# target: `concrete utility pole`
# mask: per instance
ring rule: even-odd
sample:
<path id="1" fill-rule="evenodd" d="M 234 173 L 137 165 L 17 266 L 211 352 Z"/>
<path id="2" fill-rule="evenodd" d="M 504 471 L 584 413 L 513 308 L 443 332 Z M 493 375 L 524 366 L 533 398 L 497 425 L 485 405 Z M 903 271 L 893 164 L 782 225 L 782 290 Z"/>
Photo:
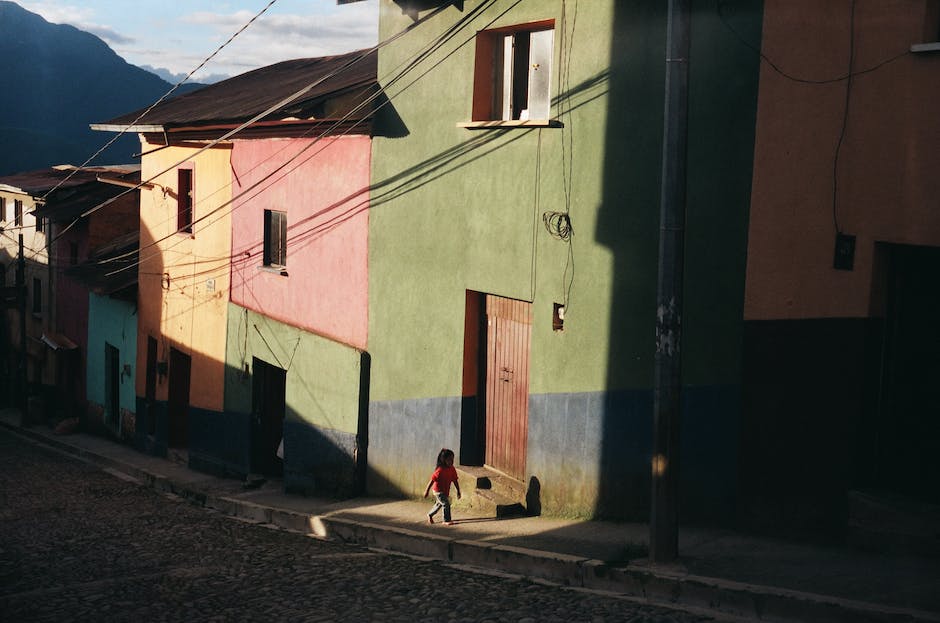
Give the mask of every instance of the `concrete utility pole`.
<path id="1" fill-rule="evenodd" d="M 654 407 L 650 534 L 650 560 L 653 565 L 674 561 L 678 555 L 678 498 L 679 428 L 681 410 L 681 318 L 682 310 L 688 109 L 688 86 L 690 39 L 690 0 L 669 0 L 668 4 L 661 204 L 654 388 Z"/>
<path id="2" fill-rule="evenodd" d="M 18 237 L 18 259 L 15 278 L 19 299 L 20 355 L 18 365 L 17 381 L 19 388 L 18 405 L 21 411 L 21 416 L 25 422 L 28 417 L 27 357 L 26 314 L 27 309 L 25 277 L 25 261 L 23 236 L 21 232 Z"/>

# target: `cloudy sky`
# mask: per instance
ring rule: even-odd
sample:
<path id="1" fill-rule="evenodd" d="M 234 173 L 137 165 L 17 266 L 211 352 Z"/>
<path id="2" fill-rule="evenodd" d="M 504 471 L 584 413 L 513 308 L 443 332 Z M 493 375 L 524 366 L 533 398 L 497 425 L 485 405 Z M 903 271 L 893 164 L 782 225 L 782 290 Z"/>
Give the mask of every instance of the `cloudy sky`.
<path id="1" fill-rule="evenodd" d="M 220 45 L 269 4 L 269 0 L 17 0 L 20 5 L 53 23 L 71 25 L 99 36 L 119 55 L 131 64 L 166 69 L 172 74 L 186 74 L 193 70 Z M 336 0 L 277 0 L 265 13 L 191 79 L 198 81 L 214 74 L 230 76 L 286 59 L 319 56 L 345 52 L 373 45 L 377 42 L 378 0 L 337 5 Z"/>

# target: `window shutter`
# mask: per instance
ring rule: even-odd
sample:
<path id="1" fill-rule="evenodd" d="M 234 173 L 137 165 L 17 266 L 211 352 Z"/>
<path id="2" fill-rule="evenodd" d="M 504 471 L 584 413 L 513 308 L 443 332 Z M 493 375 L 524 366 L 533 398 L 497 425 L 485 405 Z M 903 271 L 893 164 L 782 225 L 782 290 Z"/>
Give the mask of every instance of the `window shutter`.
<path id="1" fill-rule="evenodd" d="M 514 35 L 507 35 L 503 37 L 502 56 L 502 63 L 499 86 L 496 90 L 500 99 L 501 119 L 506 120 L 512 119 L 512 97 L 514 46 Z"/>
<path id="2" fill-rule="evenodd" d="M 531 32 L 530 39 L 529 70 L 528 83 L 528 107 L 530 119 L 544 120 L 550 118 L 550 94 L 553 39 L 553 29 Z"/>
<path id="3" fill-rule="evenodd" d="M 286 213 L 282 212 L 274 212 L 274 222 L 272 225 L 272 232 L 274 235 L 274 241 L 272 246 L 273 262 L 281 266 L 286 265 Z"/>
<path id="4" fill-rule="evenodd" d="M 270 210 L 264 210 L 263 227 L 263 265 L 271 265 L 272 261 L 272 224 L 273 212 Z"/>

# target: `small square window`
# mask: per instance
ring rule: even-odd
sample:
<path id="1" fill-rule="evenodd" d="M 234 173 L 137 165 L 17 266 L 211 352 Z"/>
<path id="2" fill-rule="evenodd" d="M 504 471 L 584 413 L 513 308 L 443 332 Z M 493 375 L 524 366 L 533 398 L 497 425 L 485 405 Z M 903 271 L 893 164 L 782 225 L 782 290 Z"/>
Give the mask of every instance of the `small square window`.
<path id="1" fill-rule="evenodd" d="M 23 222 L 23 208 L 22 201 L 18 200 L 14 200 L 14 226 L 22 226 Z"/>
<path id="2" fill-rule="evenodd" d="M 285 212 L 270 210 L 264 210 L 264 232 L 263 265 L 268 266 L 282 267 L 286 265 L 287 221 Z"/>
<path id="3" fill-rule="evenodd" d="M 192 233 L 193 217 L 193 172 L 192 168 L 178 168 L 177 205 L 177 231 L 181 233 Z"/>
<path id="4" fill-rule="evenodd" d="M 477 35 L 472 119 L 476 121 L 508 121 L 549 120 L 551 108 L 551 79 L 554 29 L 552 20 L 505 29 L 483 31 Z"/>

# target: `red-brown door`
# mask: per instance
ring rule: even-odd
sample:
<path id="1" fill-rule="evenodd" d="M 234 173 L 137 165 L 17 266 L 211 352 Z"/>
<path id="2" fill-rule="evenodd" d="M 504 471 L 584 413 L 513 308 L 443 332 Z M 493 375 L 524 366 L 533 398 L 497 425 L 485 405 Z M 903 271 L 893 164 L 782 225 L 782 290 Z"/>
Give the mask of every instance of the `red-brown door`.
<path id="1" fill-rule="evenodd" d="M 487 339 L 485 420 L 486 430 L 485 463 L 490 466 L 520 480 L 525 478 L 528 400 L 529 353 L 531 330 L 531 303 L 487 295 L 486 300 Z"/>

